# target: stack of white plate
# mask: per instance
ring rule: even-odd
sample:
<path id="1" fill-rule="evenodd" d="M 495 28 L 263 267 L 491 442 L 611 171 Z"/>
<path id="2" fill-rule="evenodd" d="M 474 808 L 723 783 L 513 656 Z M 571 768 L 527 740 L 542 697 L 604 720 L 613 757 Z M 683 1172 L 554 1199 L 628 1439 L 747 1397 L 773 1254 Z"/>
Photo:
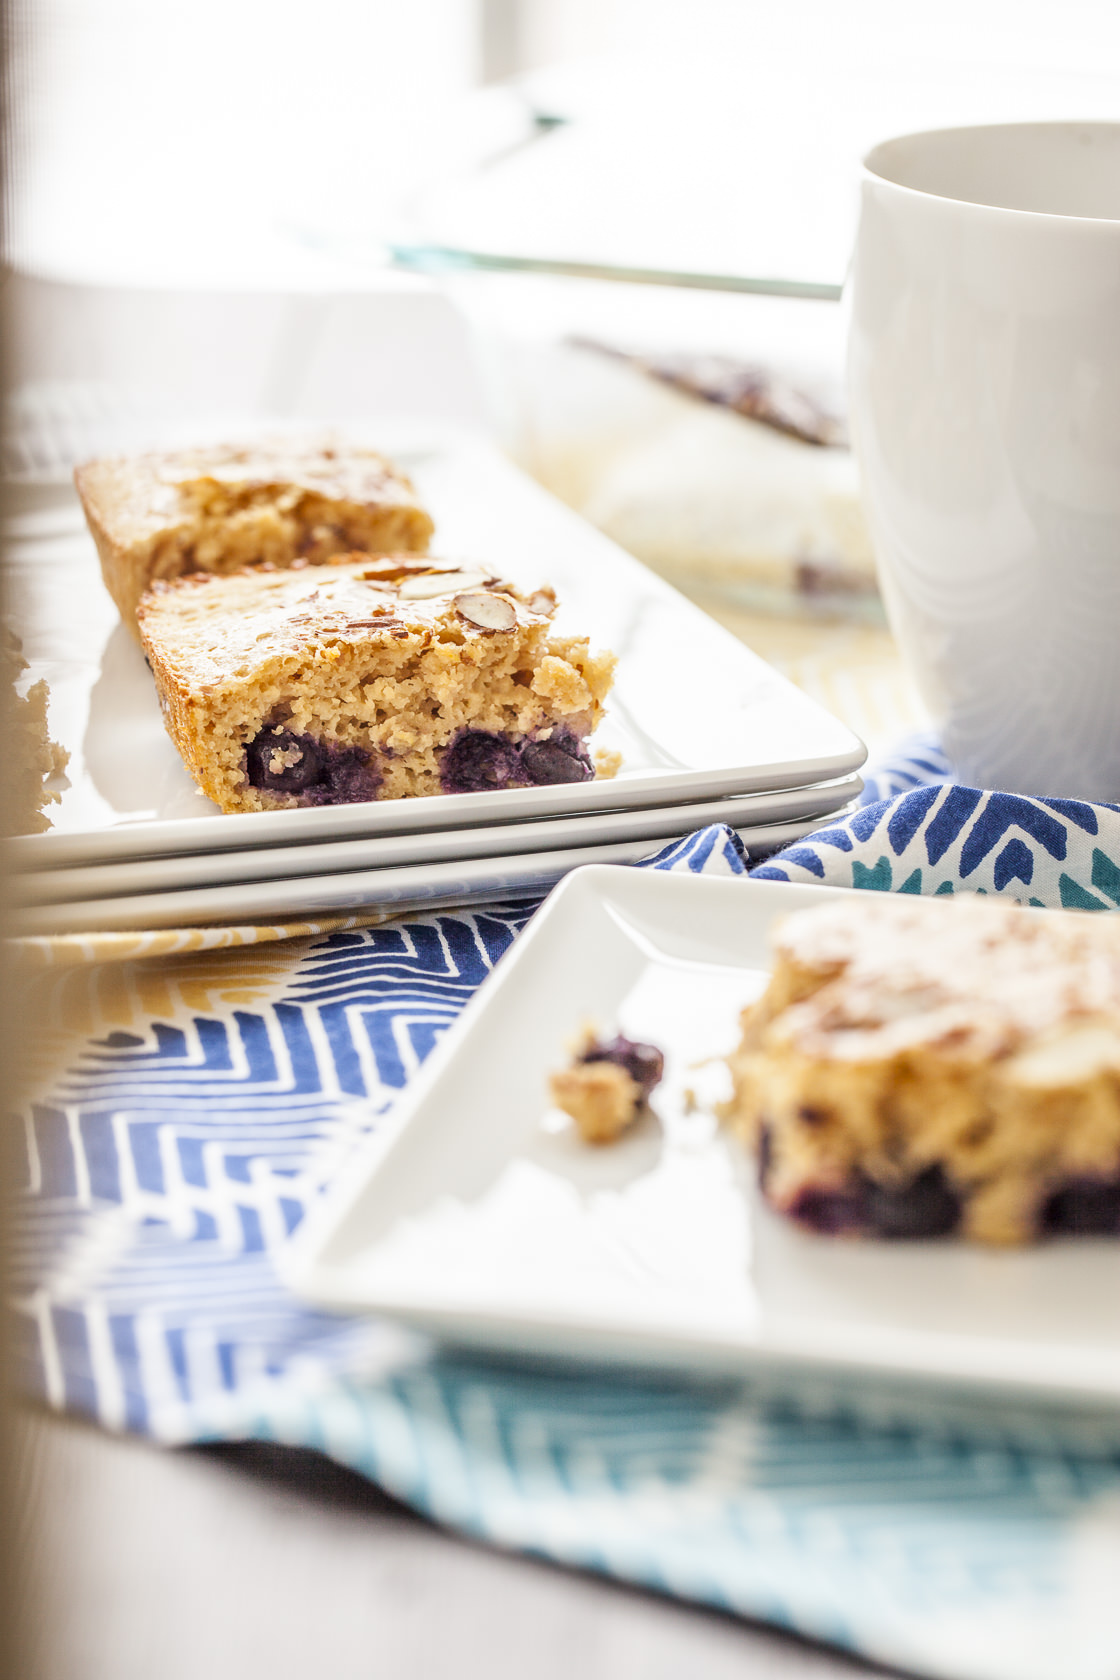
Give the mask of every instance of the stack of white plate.
<path id="1" fill-rule="evenodd" d="M 74 500 L 8 522 L 9 600 L 31 672 L 51 685 L 51 735 L 69 750 L 68 781 L 50 833 L 12 841 L 17 934 L 176 927 L 442 905 L 544 891 L 578 863 L 634 861 L 710 822 L 730 824 L 752 852 L 764 851 L 811 830 L 858 795 L 864 749 L 859 739 L 676 592 L 545 494 L 482 442 L 446 435 L 428 440 L 377 439 L 409 471 L 437 523 L 436 553 L 464 561 L 479 560 L 528 588 L 550 582 L 561 600 L 556 627 L 618 653 L 617 678 L 594 746 L 622 753 L 618 777 L 589 783 L 225 817 L 195 787 L 164 731 L 150 673 L 101 584 L 96 555 Z"/>

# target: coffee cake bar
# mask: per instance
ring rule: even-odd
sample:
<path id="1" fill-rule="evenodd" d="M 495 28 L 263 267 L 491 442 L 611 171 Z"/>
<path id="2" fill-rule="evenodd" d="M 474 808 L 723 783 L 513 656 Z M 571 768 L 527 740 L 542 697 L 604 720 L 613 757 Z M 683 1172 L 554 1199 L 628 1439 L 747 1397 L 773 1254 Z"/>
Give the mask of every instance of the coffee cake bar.
<path id="1" fill-rule="evenodd" d="M 816 1232 L 899 1237 L 963 1236 L 989 1244 L 1019 1245 L 1049 1234 L 1120 1235 L 1120 916 L 1028 910 L 979 898 L 939 901 L 858 895 L 789 916 L 776 930 L 774 974 L 761 1000 L 743 1013 L 741 1043 L 730 1059 L 734 1093 L 725 1118 L 757 1151 L 760 1186 L 770 1205 Z"/>
<path id="2" fill-rule="evenodd" d="M 277 440 L 250 445 L 230 445 L 91 461 L 78 469 L 74 479 L 99 553 L 104 581 L 130 630 L 140 598 L 155 580 L 168 580 L 194 570 L 228 574 L 256 562 L 284 568 L 300 557 L 314 564 L 355 549 L 374 553 L 425 552 L 433 526 L 407 478 L 378 453 L 351 445 Z"/>
<path id="3" fill-rule="evenodd" d="M 356 555 L 312 567 L 297 562 L 286 571 L 257 567 L 224 578 L 201 572 L 155 586 L 140 603 L 138 620 L 169 733 L 198 784 L 227 813 L 582 781 L 595 775 L 586 740 L 599 721 L 616 660 L 610 652 L 592 654 L 586 638 L 556 636 L 550 622 L 556 599 L 548 588 L 527 597 L 482 569 L 466 569 L 432 559 Z"/>

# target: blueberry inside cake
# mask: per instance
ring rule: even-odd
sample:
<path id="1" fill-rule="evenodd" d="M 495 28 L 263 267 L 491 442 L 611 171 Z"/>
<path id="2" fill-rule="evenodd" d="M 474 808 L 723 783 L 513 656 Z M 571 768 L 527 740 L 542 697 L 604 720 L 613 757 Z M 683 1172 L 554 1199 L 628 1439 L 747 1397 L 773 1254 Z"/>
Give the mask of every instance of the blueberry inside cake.
<path id="1" fill-rule="evenodd" d="M 1052 1235 L 1120 1236 L 1120 917 L 1028 910 L 979 898 L 939 902 L 855 894 L 852 900 L 799 912 L 780 922 L 774 939 L 775 967 L 767 991 L 742 1017 L 742 1040 L 730 1059 L 734 1090 L 725 1118 L 756 1151 L 761 1192 L 773 1207 L 814 1232 L 896 1238 L 963 1237 L 988 1244 L 1019 1245 Z"/>
<path id="2" fill-rule="evenodd" d="M 664 1057 L 658 1047 L 619 1036 L 602 1041 L 592 1029 L 586 1029 L 577 1045 L 570 1066 L 549 1076 L 549 1090 L 552 1103 L 572 1118 L 584 1141 L 595 1144 L 612 1143 L 645 1111 L 650 1094 L 663 1077 Z"/>
<path id="3" fill-rule="evenodd" d="M 585 638 L 556 635 L 551 624 L 556 598 L 545 588 L 528 597 L 485 571 L 411 556 L 354 555 L 317 566 L 251 567 L 229 577 L 198 572 L 154 587 L 142 600 L 137 617 L 168 731 L 197 783 L 226 813 L 581 782 L 596 774 L 587 741 L 599 721 L 616 662 L 610 652 L 592 653 Z"/>
<path id="4" fill-rule="evenodd" d="M 426 552 L 433 525 L 405 474 L 375 451 L 330 440 L 276 439 L 90 461 L 78 469 L 74 479 L 99 553 L 104 580 L 127 626 L 135 632 L 135 614 L 140 598 L 155 580 L 168 580 L 192 571 L 235 572 L 254 562 L 284 567 L 299 559 L 315 564 L 346 552 Z"/>

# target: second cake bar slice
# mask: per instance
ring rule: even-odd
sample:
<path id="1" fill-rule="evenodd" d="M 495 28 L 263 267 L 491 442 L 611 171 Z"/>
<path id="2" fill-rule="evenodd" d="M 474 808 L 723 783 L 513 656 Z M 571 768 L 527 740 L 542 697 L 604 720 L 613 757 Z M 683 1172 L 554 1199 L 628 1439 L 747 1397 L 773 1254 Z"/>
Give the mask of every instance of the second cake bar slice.
<path id="1" fill-rule="evenodd" d="M 594 775 L 586 740 L 600 719 L 616 661 L 610 652 L 592 654 L 586 638 L 555 636 L 549 619 L 556 602 L 548 589 L 528 599 L 500 580 L 431 560 L 357 555 L 321 566 L 279 571 L 257 567 L 227 578 L 195 573 L 146 594 L 138 612 L 143 643 L 156 681 L 166 727 L 198 785 L 228 813 L 580 781 Z"/>
<path id="2" fill-rule="evenodd" d="M 316 564 L 349 551 L 424 553 L 433 525 L 405 474 L 372 449 L 329 441 L 274 439 L 247 445 L 235 444 L 88 462 L 74 475 L 85 513 L 99 552 L 104 580 L 127 626 L 135 633 L 135 612 L 141 596 L 157 579 L 168 580 L 193 571 L 230 573 L 262 561 L 286 567 L 299 557 Z"/>

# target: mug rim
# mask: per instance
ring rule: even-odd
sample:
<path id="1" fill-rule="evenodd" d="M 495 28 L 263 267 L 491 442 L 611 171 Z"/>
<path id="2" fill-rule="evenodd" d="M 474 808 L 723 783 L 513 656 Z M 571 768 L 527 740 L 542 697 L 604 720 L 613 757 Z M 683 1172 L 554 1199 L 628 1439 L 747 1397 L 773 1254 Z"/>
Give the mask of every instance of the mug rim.
<path id="1" fill-rule="evenodd" d="M 962 207 L 975 212 L 1065 225 L 1081 224 L 1087 227 L 1119 228 L 1120 217 L 1088 216 L 1052 211 L 1023 209 L 911 186 L 894 179 L 876 166 L 877 155 L 898 144 L 949 135 L 1086 131 L 1107 132 L 1120 139 L 1120 119 L 1055 119 L 992 123 L 951 124 L 888 136 L 876 142 L 861 158 L 861 176 L 864 183 L 873 182 L 920 200 Z"/>

